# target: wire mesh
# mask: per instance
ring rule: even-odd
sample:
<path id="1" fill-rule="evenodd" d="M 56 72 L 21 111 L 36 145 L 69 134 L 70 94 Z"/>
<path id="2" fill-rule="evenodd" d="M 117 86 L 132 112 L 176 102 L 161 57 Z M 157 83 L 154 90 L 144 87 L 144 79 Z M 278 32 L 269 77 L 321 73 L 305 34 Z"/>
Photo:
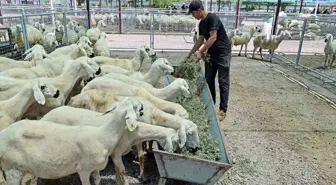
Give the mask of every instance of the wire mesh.
<path id="1" fill-rule="evenodd" d="M 336 62 L 334 62 L 335 58 L 335 51 L 334 47 L 336 46 L 334 39 L 336 35 L 335 27 L 336 21 L 330 21 L 318 19 L 307 19 L 306 22 L 307 22 L 304 28 L 301 54 L 297 58 L 295 61 L 300 65 L 306 68 L 313 70 L 318 73 L 328 76 L 336 82 Z M 310 55 L 305 55 L 305 53 L 310 53 Z M 329 57 L 327 61 L 327 56 L 331 56 Z"/>
<path id="2" fill-rule="evenodd" d="M 11 58 L 17 60 L 24 58 L 22 56 L 24 52 L 24 35 L 21 28 L 23 27 L 22 24 L 22 16 L 10 17 L 6 16 L 2 16 L 0 19 L 1 26 L 0 27 L 0 56 L 3 57 Z"/>

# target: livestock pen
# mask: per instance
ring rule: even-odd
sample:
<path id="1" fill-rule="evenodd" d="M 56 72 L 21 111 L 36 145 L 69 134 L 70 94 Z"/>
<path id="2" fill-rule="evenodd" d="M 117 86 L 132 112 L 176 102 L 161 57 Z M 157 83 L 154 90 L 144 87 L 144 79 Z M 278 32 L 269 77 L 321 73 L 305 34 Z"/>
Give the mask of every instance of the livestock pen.
<path id="1" fill-rule="evenodd" d="M 334 93 L 327 90 L 306 79 L 307 74 L 299 75 L 295 74 L 299 69 L 293 65 L 294 70 L 283 65 L 287 58 L 295 62 L 296 58 L 290 58 L 289 55 L 297 53 L 300 40 L 284 40 L 276 51 L 278 60 L 272 64 L 248 58 L 233 56 L 231 67 L 231 87 L 228 117 L 220 125 L 221 131 L 225 139 L 225 145 L 227 153 L 233 167 L 221 176 L 217 184 L 276 184 L 280 182 L 284 184 L 329 184 L 336 183 L 335 175 L 336 148 L 335 139 L 336 126 L 334 122 L 336 117 L 335 104 L 336 98 Z M 185 58 L 188 50 L 192 47 L 192 38 L 189 32 L 195 25 L 182 22 L 164 25 L 159 21 L 153 23 L 161 13 L 154 13 L 145 18 L 150 23 L 138 25 L 135 12 L 120 13 L 115 11 L 105 11 L 101 13 L 96 11 L 91 13 L 98 21 L 103 19 L 102 13 L 107 15 L 107 27 L 101 30 L 109 32 L 108 37 L 111 57 L 132 58 L 137 47 L 143 44 L 149 45 L 157 51 L 157 57 L 167 58 L 173 65 L 179 65 Z M 124 161 L 130 184 L 141 184 L 137 178 L 139 173 L 137 164 L 132 160 L 132 156 L 125 156 Z M 160 175 L 154 159 L 148 156 L 145 169 L 150 179 L 146 184 L 158 184 Z M 73 18 L 83 21 L 84 27 L 87 19 L 84 10 L 75 12 L 64 12 L 52 13 L 56 17 L 61 15 L 65 25 Z M 80 184 L 79 178 L 75 175 L 57 180 L 39 180 L 39 185 L 48 184 Z M 112 164 L 108 163 L 107 167 L 102 173 L 102 184 L 115 184 L 115 172 Z M 260 17 L 256 18 L 241 19 L 239 26 L 246 33 L 251 26 L 257 25 L 262 27 L 263 21 Z M 317 41 L 303 41 L 302 48 L 302 54 L 316 51 L 308 45 L 320 48 L 325 47 L 320 37 Z M 31 24 L 42 18 L 47 27 L 52 25 L 53 20 L 52 15 L 43 14 L 39 15 L 32 14 L 23 21 L 32 20 Z M 187 182 L 168 181 L 167 184 L 192 184 Z M 65 34 L 65 42 L 61 45 L 68 45 L 70 40 L 69 34 Z M 249 54 L 253 48 L 253 38 L 248 46 Z M 122 22 L 118 21 L 118 15 L 121 15 Z M 234 54 L 240 48 L 234 47 Z M 184 169 L 176 169 L 177 172 Z"/>

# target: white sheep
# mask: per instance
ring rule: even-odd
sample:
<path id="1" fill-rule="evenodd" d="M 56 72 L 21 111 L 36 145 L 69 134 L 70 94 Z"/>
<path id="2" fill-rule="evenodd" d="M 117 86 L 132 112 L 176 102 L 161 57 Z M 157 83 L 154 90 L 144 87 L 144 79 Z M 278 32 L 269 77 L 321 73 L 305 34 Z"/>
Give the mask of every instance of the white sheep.
<path id="1" fill-rule="evenodd" d="M 149 59 L 156 56 L 156 52 L 152 50 L 152 49 L 145 45 L 141 45 L 143 46 L 138 47 L 133 58 L 134 59 L 125 59 L 113 58 L 102 56 L 97 56 L 92 59 L 101 65 L 113 65 L 121 67 L 127 70 L 134 71 L 138 71 L 142 66 L 145 60 L 151 60 Z"/>
<path id="2" fill-rule="evenodd" d="M 180 140 L 179 146 L 182 147 L 185 143 L 188 150 L 193 151 L 197 151 L 199 146 L 198 129 L 196 124 L 191 121 L 187 119 L 164 112 L 161 108 L 160 105 L 156 105 L 152 103 L 145 98 L 138 96 L 134 97 L 144 105 L 144 116 L 138 120 L 150 124 L 164 126 L 164 127 L 173 128 L 178 131 Z M 91 89 L 81 93 L 76 96 L 72 97 L 68 104 L 70 106 L 79 108 L 88 109 L 93 111 L 102 112 L 111 104 L 118 101 L 124 97 L 114 94 L 115 90 L 108 91 L 104 89 L 101 90 L 97 89 Z M 143 178 L 143 160 L 144 154 L 141 147 L 137 146 L 139 160 L 140 162 L 140 177 Z"/>
<path id="3" fill-rule="evenodd" d="M 108 44 L 107 36 L 105 32 L 101 32 L 99 39 L 98 39 L 94 45 L 93 49 L 94 51 L 95 56 L 104 56 L 109 57 L 110 55 Z"/>
<path id="4" fill-rule="evenodd" d="M 269 49 L 271 54 L 271 58 L 270 61 L 272 62 L 273 55 L 275 50 L 277 49 L 279 45 L 285 37 L 287 34 L 290 38 L 291 36 L 290 31 L 284 30 L 279 34 L 281 35 L 262 35 L 264 34 L 259 35 L 254 38 L 253 43 L 254 46 L 252 58 L 256 57 L 255 56 L 255 51 L 259 48 L 260 48 L 259 50 L 261 58 L 262 60 L 263 58 L 262 53 L 262 49 Z"/>
<path id="5" fill-rule="evenodd" d="M 86 33 L 86 35 L 90 40 L 92 43 L 93 44 L 97 43 L 96 42 L 99 38 L 101 32 L 101 28 L 106 27 L 106 25 L 103 20 L 100 20 L 99 22 L 98 20 L 97 27 L 88 29 Z"/>
<path id="6" fill-rule="evenodd" d="M 12 59 L 4 57 L 0 57 L 0 72 L 13 68 L 28 68 L 33 67 L 33 63 L 32 63 L 29 61 L 19 61 Z"/>
<path id="7" fill-rule="evenodd" d="M 49 54 L 49 57 L 59 57 L 61 55 L 65 55 L 69 54 L 76 48 L 80 45 L 84 46 L 86 47 L 84 47 L 88 55 L 91 55 L 93 53 L 93 49 L 88 47 L 92 45 L 92 44 L 88 37 L 84 36 L 83 36 L 78 40 L 77 44 L 74 44 L 58 48 L 54 51 Z M 90 49 L 90 53 L 89 51 Z"/>
<path id="8" fill-rule="evenodd" d="M 0 174 L 4 171 L 6 175 L 7 184 L 19 184 L 23 176 L 27 173 L 39 178 L 50 179 L 56 179 L 76 173 L 78 173 L 82 185 L 90 185 L 90 174 L 94 177 L 95 184 L 100 184 L 101 179 L 99 172 L 105 168 L 109 157 L 117 144 L 123 133 L 125 126 L 131 131 L 137 128 L 137 119 L 142 114 L 141 109 L 143 104 L 131 98 L 125 98 L 125 99 L 111 106 L 104 114 L 111 112 L 107 121 L 99 127 L 79 125 L 81 126 L 72 126 L 64 125 L 48 121 L 23 120 L 16 122 L 0 132 Z M 78 135 L 73 133 L 83 133 Z"/>
<path id="9" fill-rule="evenodd" d="M 324 66 L 325 67 L 329 69 L 331 68 L 334 60 L 335 60 L 336 50 L 336 40 L 333 39 L 333 35 L 331 34 L 326 34 L 325 36 L 325 40 L 326 44 L 324 48 L 325 57 L 325 61 Z"/>
<path id="10" fill-rule="evenodd" d="M 15 68 L 9 69 L 0 73 L 0 75 L 5 76 L 21 79 L 31 79 L 41 77 L 54 77 L 60 74 L 63 68 L 64 64 L 65 63 L 71 60 L 74 60 L 82 56 L 86 56 L 88 54 L 85 50 L 86 47 L 80 44 L 79 44 L 67 55 L 63 55 L 56 57 L 44 59 L 44 60 L 34 67 L 28 68 Z"/>
<path id="11" fill-rule="evenodd" d="M 116 174 L 116 178 L 119 184 L 127 184 L 127 180 L 125 178 L 125 169 L 121 159 L 122 155 L 126 154 L 130 151 L 132 146 L 140 144 L 144 141 L 153 140 L 164 140 L 163 146 L 166 151 L 171 152 L 173 151 L 173 143 L 177 143 L 178 139 L 178 135 L 174 129 L 153 125 L 148 124 L 144 122 L 140 122 L 139 120 L 146 115 L 146 105 L 144 105 L 143 112 L 143 116 L 138 117 L 137 127 L 133 132 L 129 131 L 127 127 L 125 127 L 121 137 L 111 155 L 111 157 L 114 163 Z M 98 127 L 105 123 L 109 119 L 109 115 L 101 116 L 95 111 L 88 110 L 80 108 L 76 108 L 68 106 L 64 106 L 54 109 L 44 116 L 41 120 L 54 122 L 59 124 L 72 125 L 70 126 L 85 125 L 94 126 Z M 119 100 L 112 103 L 118 103 L 121 99 Z M 71 114 L 63 114 L 68 112 L 71 112 Z"/>
<path id="12" fill-rule="evenodd" d="M 188 118 L 189 116 L 188 112 L 179 104 L 160 99 L 161 98 L 156 97 L 149 92 L 144 88 L 140 87 L 136 87 L 111 78 L 100 77 L 96 77 L 98 78 L 95 78 L 91 81 L 83 88 L 81 92 L 84 92 L 91 89 L 104 89 L 113 90 L 113 91 L 116 95 L 129 96 L 140 96 L 145 98 L 154 104 L 158 106 L 162 110 L 168 113 L 169 113 L 180 116 L 184 118 Z"/>
<path id="13" fill-rule="evenodd" d="M 115 73 L 109 73 L 109 74 L 102 76 L 105 77 L 112 78 L 116 80 L 118 80 L 127 84 L 145 88 L 148 91 L 155 96 L 164 100 L 171 101 L 175 100 L 175 98 L 183 96 L 185 97 L 189 97 L 190 96 L 189 87 L 187 81 L 181 78 L 179 78 L 175 79 L 172 83 L 165 87 L 160 89 L 155 88 L 150 84 L 146 82 L 136 79 L 129 77 L 126 75 Z"/>
<path id="14" fill-rule="evenodd" d="M 147 73 L 135 72 L 132 71 L 126 72 L 123 70 L 119 70 L 119 67 L 110 65 L 110 66 L 102 68 L 102 71 L 104 71 L 104 75 L 103 73 L 102 76 L 107 77 L 109 77 L 109 74 L 105 74 L 110 72 L 114 73 L 123 74 L 131 78 L 145 82 L 146 82 L 154 86 L 155 86 L 160 79 L 163 75 L 169 75 L 173 73 L 174 72 L 174 68 L 173 68 L 171 63 L 166 59 L 162 58 L 158 58 L 151 66 L 148 72 Z"/>
<path id="15" fill-rule="evenodd" d="M 230 41 L 231 43 L 231 49 L 234 46 L 241 45 L 241 47 L 238 56 L 241 56 L 241 52 L 243 48 L 244 45 L 245 47 L 245 55 L 243 56 L 247 57 L 247 46 L 251 39 L 255 33 L 255 32 L 259 32 L 262 30 L 257 26 L 251 28 L 249 33 L 247 34 L 245 33 L 241 35 L 234 35 L 232 36 Z"/>
<path id="16" fill-rule="evenodd" d="M 22 116 L 26 111 L 31 104 L 35 101 L 43 106 L 45 103 L 45 98 L 57 98 L 59 95 L 59 90 L 53 86 L 48 84 L 44 84 L 44 83 L 38 80 L 34 80 L 22 86 L 18 93 L 9 99 L 0 101 L 0 131 L 7 127 L 16 121 L 20 120 Z"/>
<path id="17" fill-rule="evenodd" d="M 75 23 L 72 21 L 73 22 L 69 22 L 67 26 L 68 40 L 70 45 L 71 44 L 75 44 L 77 42 L 79 38 L 76 31 L 75 30 Z M 64 32 L 62 39 L 62 43 L 65 44 L 66 44 L 66 41 L 65 34 Z"/>

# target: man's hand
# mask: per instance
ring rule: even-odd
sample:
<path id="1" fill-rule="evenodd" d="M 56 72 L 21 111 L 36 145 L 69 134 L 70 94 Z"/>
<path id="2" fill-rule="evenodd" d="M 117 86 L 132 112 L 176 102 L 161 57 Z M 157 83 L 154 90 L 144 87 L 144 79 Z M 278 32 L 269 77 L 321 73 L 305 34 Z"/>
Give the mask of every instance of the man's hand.
<path id="1" fill-rule="evenodd" d="M 202 55 L 200 52 L 201 51 L 196 51 L 195 53 L 197 61 L 198 60 L 200 60 Z"/>

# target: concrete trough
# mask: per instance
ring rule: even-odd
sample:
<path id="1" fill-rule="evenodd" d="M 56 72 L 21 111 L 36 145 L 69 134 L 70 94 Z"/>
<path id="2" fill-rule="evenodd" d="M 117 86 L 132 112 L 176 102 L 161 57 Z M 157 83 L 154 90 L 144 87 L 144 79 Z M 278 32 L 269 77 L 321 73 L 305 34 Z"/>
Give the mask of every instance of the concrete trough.
<path id="1" fill-rule="evenodd" d="M 219 124 L 219 122 L 209 89 L 207 84 L 205 83 L 204 87 L 200 89 L 202 90 L 200 95 L 205 107 L 208 118 L 211 125 L 211 134 L 214 140 L 218 140 L 219 146 L 220 157 L 219 161 L 212 161 L 184 155 L 180 154 L 172 153 L 157 149 L 157 148 L 153 150 L 160 176 L 160 180 L 159 185 L 163 185 L 166 184 L 167 179 L 173 179 L 188 182 L 207 185 L 211 185 L 215 184 L 218 180 L 226 171 L 232 167 L 226 154 L 225 145 Z M 167 77 L 166 85 L 172 81 L 172 77 Z"/>

